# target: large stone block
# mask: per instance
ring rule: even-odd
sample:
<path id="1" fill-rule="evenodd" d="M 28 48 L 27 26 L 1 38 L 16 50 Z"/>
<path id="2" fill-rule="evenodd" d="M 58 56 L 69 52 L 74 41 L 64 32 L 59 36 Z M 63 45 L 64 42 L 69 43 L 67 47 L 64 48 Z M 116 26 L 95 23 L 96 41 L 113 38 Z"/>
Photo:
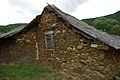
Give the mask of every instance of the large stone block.
<path id="1" fill-rule="evenodd" d="M 93 70 L 102 71 L 104 70 L 105 66 L 96 66 L 92 67 Z"/>

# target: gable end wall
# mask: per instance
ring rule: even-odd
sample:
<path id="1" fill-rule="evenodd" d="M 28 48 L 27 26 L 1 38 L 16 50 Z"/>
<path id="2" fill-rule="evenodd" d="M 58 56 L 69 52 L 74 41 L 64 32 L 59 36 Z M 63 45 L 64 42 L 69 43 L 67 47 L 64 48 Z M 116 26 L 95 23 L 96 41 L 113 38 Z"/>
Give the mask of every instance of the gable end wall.
<path id="1" fill-rule="evenodd" d="M 72 26 L 68 23 L 63 20 L 53 12 L 46 12 L 44 11 L 40 20 L 40 23 L 38 27 L 38 36 L 37 41 L 38 39 L 39 43 L 40 61 L 42 61 L 46 63 L 55 65 L 56 66 L 60 69 L 68 69 L 68 73 L 70 71 L 80 74 L 83 74 L 83 75 L 80 76 L 84 78 L 84 74 L 94 74 L 94 73 L 96 74 L 94 78 L 95 79 L 102 79 L 102 77 L 106 78 L 106 79 L 110 78 L 116 74 L 116 71 L 120 65 L 120 60 L 119 62 L 120 55 L 120 51 L 116 51 L 115 49 L 111 48 L 104 44 L 79 31 Z M 49 51 L 45 50 L 44 32 L 52 30 L 54 30 L 54 35 L 55 51 Z M 89 72 L 87 71 L 88 69 L 89 71 Z"/>

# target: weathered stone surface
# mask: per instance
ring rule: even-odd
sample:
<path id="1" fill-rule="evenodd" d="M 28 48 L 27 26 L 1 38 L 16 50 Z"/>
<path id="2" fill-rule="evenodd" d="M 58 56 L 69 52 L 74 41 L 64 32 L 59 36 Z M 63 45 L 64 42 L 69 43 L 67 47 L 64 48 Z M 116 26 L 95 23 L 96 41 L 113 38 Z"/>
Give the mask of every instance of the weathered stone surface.
<path id="1" fill-rule="evenodd" d="M 92 67 L 93 70 L 102 71 L 104 70 L 105 66 L 96 66 Z"/>
<path id="2" fill-rule="evenodd" d="M 99 56 L 100 59 L 104 59 L 105 58 L 105 54 L 104 53 L 100 53 Z"/>
<path id="3" fill-rule="evenodd" d="M 36 36 L 33 36 L 33 39 L 36 39 Z"/>
<path id="4" fill-rule="evenodd" d="M 77 48 L 78 49 L 82 49 L 83 46 L 82 45 L 78 45 Z"/>
<path id="5" fill-rule="evenodd" d="M 68 47 L 67 50 L 72 50 L 72 47 Z"/>
<path id="6" fill-rule="evenodd" d="M 97 48 L 98 46 L 98 44 L 91 44 L 92 49 L 93 48 Z"/>
<path id="7" fill-rule="evenodd" d="M 80 55 L 81 54 L 77 54 L 78 58 Z"/>
<path id="8" fill-rule="evenodd" d="M 67 31 L 65 30 L 61 31 L 64 33 Z"/>
<path id="9" fill-rule="evenodd" d="M 53 26 L 53 27 L 57 25 L 55 22 L 52 26 Z"/>
<path id="10" fill-rule="evenodd" d="M 64 52 L 60 50 L 59 53 L 64 53 Z"/>
<path id="11" fill-rule="evenodd" d="M 74 48 L 73 46 L 73 50 L 76 50 L 75 46 Z"/>
<path id="12" fill-rule="evenodd" d="M 79 40 L 82 42 L 85 40 L 81 39 Z"/>
<path id="13" fill-rule="evenodd" d="M 71 60 L 71 62 L 74 62 L 74 60 Z"/>
<path id="14" fill-rule="evenodd" d="M 120 77 L 119 76 L 115 76 L 114 79 L 115 80 L 120 80 Z"/>
<path id="15" fill-rule="evenodd" d="M 27 39 L 26 42 L 29 43 L 30 43 L 30 40 Z"/>
<path id="16" fill-rule="evenodd" d="M 60 30 L 59 30 L 55 32 L 57 33 L 56 34 L 60 33 Z"/>
<path id="17" fill-rule="evenodd" d="M 100 45 L 96 48 L 99 49 L 104 50 L 108 50 L 110 48 L 108 46 L 104 45 Z"/>
<path id="18" fill-rule="evenodd" d="M 57 57 L 56 56 L 56 60 L 60 61 L 59 60 L 61 59 Z"/>
<path id="19" fill-rule="evenodd" d="M 17 41 L 22 41 L 22 39 L 17 39 Z"/>
<path id="20" fill-rule="evenodd" d="M 107 65 L 104 70 L 104 74 L 106 74 L 111 71 L 110 70 L 111 65 Z"/>

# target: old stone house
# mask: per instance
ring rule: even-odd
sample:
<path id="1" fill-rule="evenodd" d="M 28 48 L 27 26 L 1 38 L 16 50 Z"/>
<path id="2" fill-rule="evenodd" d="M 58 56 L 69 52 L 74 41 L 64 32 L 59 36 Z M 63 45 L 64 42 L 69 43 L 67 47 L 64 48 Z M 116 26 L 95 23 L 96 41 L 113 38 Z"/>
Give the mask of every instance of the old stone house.
<path id="1" fill-rule="evenodd" d="M 22 63 L 29 62 L 27 63 L 34 62 L 42 62 L 46 64 L 50 64 L 55 65 L 57 69 L 58 68 L 73 75 L 77 75 L 78 76 L 84 80 L 105 80 L 109 79 L 115 75 L 116 75 L 120 66 L 120 38 L 119 36 L 111 35 L 107 33 L 97 30 L 93 27 L 81 21 L 70 15 L 63 12 L 53 5 L 49 5 L 44 8 L 44 9 L 41 15 L 38 16 L 34 19 L 28 25 L 19 27 L 7 33 L 1 34 L 0 37 L 0 62 L 18 62 Z"/>

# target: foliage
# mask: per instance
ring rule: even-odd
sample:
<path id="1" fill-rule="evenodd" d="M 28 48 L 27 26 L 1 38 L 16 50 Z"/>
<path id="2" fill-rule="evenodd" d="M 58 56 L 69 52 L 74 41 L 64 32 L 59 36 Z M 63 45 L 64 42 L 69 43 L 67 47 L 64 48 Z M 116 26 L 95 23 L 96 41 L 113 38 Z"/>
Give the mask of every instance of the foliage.
<path id="1" fill-rule="evenodd" d="M 23 25 L 26 25 L 26 23 L 20 23 L 16 24 L 11 24 L 4 26 L 0 26 L 0 31 L 1 33 L 5 33 L 11 31 L 11 30 Z"/>
<path id="2" fill-rule="evenodd" d="M 93 21 L 93 26 L 98 29 L 106 32 L 110 33 L 111 29 L 113 26 L 118 24 L 118 21 L 114 19 L 108 19 L 104 17 L 99 17 L 101 18 L 96 18 L 94 22 Z"/>
<path id="3" fill-rule="evenodd" d="M 110 15 L 105 16 L 106 18 L 115 19 L 119 22 L 120 25 L 120 11 L 119 11 L 115 13 Z"/>
<path id="4" fill-rule="evenodd" d="M 116 25 L 112 27 L 111 32 L 112 34 L 119 35 L 120 37 L 120 25 Z"/>
<path id="5" fill-rule="evenodd" d="M 93 21 L 97 18 L 91 18 L 87 19 L 83 19 L 82 21 L 85 22 L 90 25 L 93 26 Z"/>

